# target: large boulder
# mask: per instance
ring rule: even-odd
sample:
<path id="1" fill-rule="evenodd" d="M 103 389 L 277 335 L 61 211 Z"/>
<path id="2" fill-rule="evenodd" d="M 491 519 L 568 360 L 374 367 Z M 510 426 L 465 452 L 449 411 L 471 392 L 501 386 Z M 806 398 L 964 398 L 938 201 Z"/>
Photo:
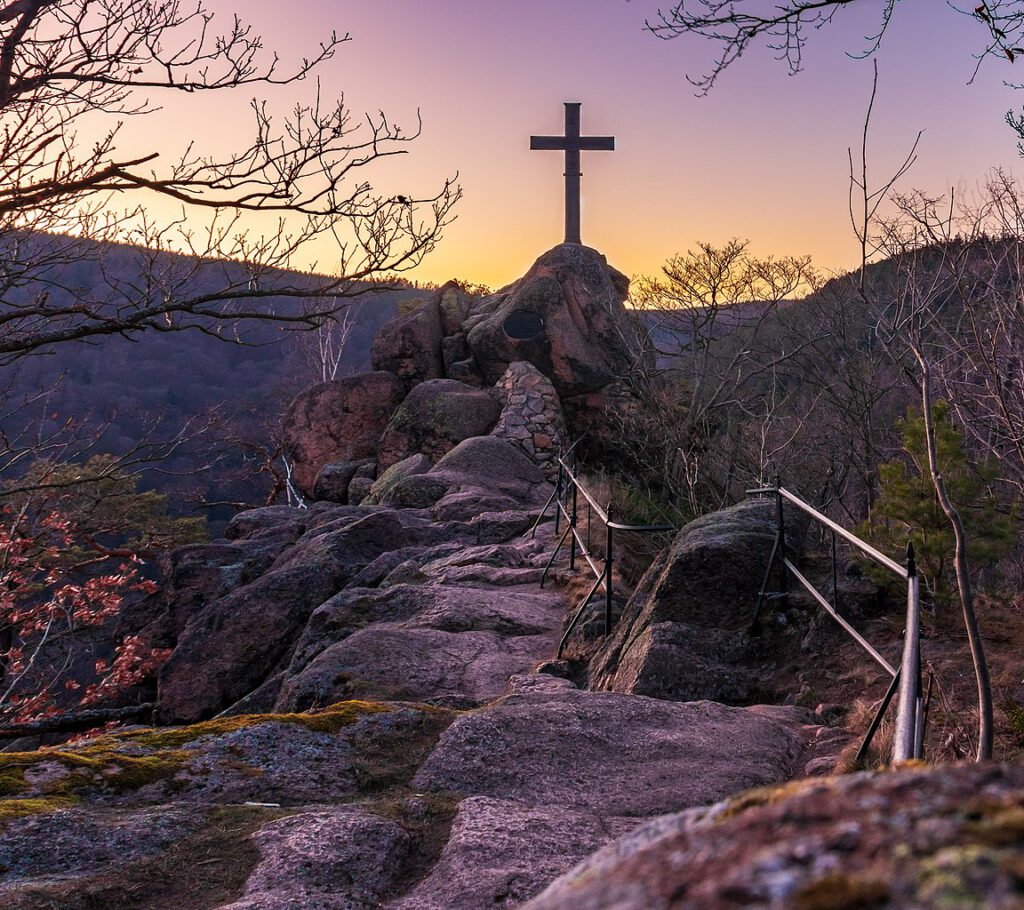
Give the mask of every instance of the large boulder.
<path id="1" fill-rule="evenodd" d="M 387 502 L 390 495 L 396 486 L 405 478 L 428 472 L 433 467 L 433 463 L 429 457 L 421 453 L 417 453 L 409 456 L 389 466 L 371 486 L 368 496 L 362 501 L 368 505 Z"/>
<path id="2" fill-rule="evenodd" d="M 392 319 L 379 330 L 372 344 L 371 358 L 374 369 L 393 373 L 401 379 L 407 388 L 425 380 L 443 377 L 442 340 L 444 333 L 438 295 L 422 302 L 410 312 Z"/>
<path id="3" fill-rule="evenodd" d="M 293 466 L 293 481 L 299 490 L 308 495 L 312 494 L 317 476 L 327 463 L 352 462 L 374 457 L 377 445 L 390 417 L 405 395 L 405 385 L 391 372 L 375 372 L 362 374 L 316 385 L 297 396 L 289 406 L 282 423 L 284 445 Z"/>
<path id="4" fill-rule="evenodd" d="M 417 384 L 395 412 L 385 430 L 379 446 L 379 459 L 382 466 L 387 467 L 417 453 L 423 453 L 435 461 L 467 438 L 486 435 L 499 417 L 501 408 L 497 401 L 486 392 L 454 380 L 436 379 Z"/>
<path id="5" fill-rule="evenodd" d="M 467 520 L 483 512 L 542 506 L 551 494 L 551 486 L 538 466 L 518 447 L 506 440 L 488 436 L 476 436 L 465 440 L 449 452 L 429 472 L 406 477 L 399 482 L 380 500 L 384 503 L 422 508 L 433 505 L 435 515 L 451 520 Z"/>
<path id="6" fill-rule="evenodd" d="M 560 396 L 572 396 L 596 390 L 627 374 L 639 357 L 635 322 L 622 304 L 628 292 L 628 279 L 609 266 L 603 255 L 590 248 L 574 244 L 562 244 L 541 256 L 526 275 L 504 292 L 479 304 L 463 326 L 470 327 L 466 339 L 486 383 L 493 386 L 513 361 L 529 361 L 551 379 Z"/>
<path id="7" fill-rule="evenodd" d="M 687 701 L 703 698 L 734 704 L 751 703 L 761 682 L 756 672 L 757 661 L 750 635 L 759 588 L 770 556 L 776 532 L 774 506 L 769 500 L 751 500 L 703 517 L 685 526 L 642 578 L 614 632 L 591 663 L 591 688 Z"/>
<path id="8" fill-rule="evenodd" d="M 420 791 L 435 791 L 513 800 L 525 805 L 586 809 L 598 807 L 604 816 L 642 816 L 675 811 L 712 802 L 748 788 L 786 781 L 800 771 L 808 732 L 797 708 L 732 708 L 708 702 L 680 703 L 575 690 L 564 679 L 560 690 L 548 684 L 533 694 L 515 694 L 483 710 L 460 717 L 442 736 L 434 752 L 416 774 L 412 786 Z"/>
<path id="9" fill-rule="evenodd" d="M 992 764 L 919 769 L 821 779 L 745 795 L 713 807 L 654 820 L 596 853 L 554 884 L 522 910 L 719 910 L 726 907 L 775 908 L 885 908 L 889 910 L 937 910 L 976 907 L 1004 910 L 1020 907 L 1024 844 L 1020 834 L 1024 786 L 1024 767 Z"/>

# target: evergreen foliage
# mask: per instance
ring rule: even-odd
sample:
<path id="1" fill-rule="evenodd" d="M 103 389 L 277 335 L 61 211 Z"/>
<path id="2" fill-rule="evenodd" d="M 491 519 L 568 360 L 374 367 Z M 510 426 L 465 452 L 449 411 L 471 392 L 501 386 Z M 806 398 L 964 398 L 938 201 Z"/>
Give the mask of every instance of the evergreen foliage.
<path id="1" fill-rule="evenodd" d="M 953 557 L 955 548 L 953 531 L 938 502 L 929 469 L 923 416 L 918 410 L 909 409 L 906 417 L 898 423 L 904 455 L 881 465 L 879 472 L 879 494 L 870 519 L 861 529 L 875 544 L 899 557 L 909 540 L 913 541 L 922 582 L 937 600 L 945 599 L 952 588 Z M 951 422 L 949 403 L 939 399 L 933 407 L 939 467 L 951 499 L 963 518 L 969 538 L 968 559 L 976 570 L 990 566 L 1009 553 L 1015 542 L 1015 516 L 1006 514 L 992 488 L 1000 473 L 993 459 L 973 460 L 966 451 L 964 436 Z"/>

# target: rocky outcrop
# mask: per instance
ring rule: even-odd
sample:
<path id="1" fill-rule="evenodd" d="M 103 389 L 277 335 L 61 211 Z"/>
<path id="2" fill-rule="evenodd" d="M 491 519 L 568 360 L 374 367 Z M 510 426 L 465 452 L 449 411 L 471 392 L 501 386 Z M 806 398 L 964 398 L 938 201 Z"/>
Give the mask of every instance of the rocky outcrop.
<path id="1" fill-rule="evenodd" d="M 785 781 L 798 772 L 805 742 L 802 712 L 785 708 L 734 709 L 707 702 L 679 704 L 652 699 L 576 690 L 569 681 L 547 677 L 543 687 L 528 688 L 523 694 L 511 695 L 484 711 L 460 718 L 443 734 L 437 747 L 413 780 L 415 788 L 515 800 L 528 805 L 550 805 L 579 809 L 600 806 L 605 815 L 641 817 L 711 802 L 747 788 Z"/>
<path id="2" fill-rule="evenodd" d="M 359 478 L 368 480 L 372 483 L 375 478 L 377 467 L 376 459 L 365 459 L 357 461 L 347 461 L 333 462 L 326 465 L 319 472 L 314 483 L 313 496 L 314 500 L 344 504 L 349 502 L 349 487 L 353 479 Z"/>
<path id="3" fill-rule="evenodd" d="M 763 695 L 756 643 L 751 635 L 755 604 L 776 533 L 773 505 L 768 500 L 754 500 L 702 517 L 683 528 L 672 543 L 655 561 L 635 590 L 616 629 L 591 664 L 591 684 L 593 688 L 687 701 L 705 698 L 732 704 L 749 704 Z"/>
<path id="4" fill-rule="evenodd" d="M 443 377 L 444 373 L 441 347 L 444 333 L 438 296 L 420 303 L 410 312 L 392 319 L 379 330 L 374 340 L 371 351 L 371 360 L 375 370 L 390 372 L 400 378 L 407 389 L 420 382 Z"/>
<path id="5" fill-rule="evenodd" d="M 507 544 L 532 523 L 534 511 L 547 500 L 551 489 L 537 466 L 511 442 L 478 436 L 459 444 L 434 466 L 421 454 L 393 467 L 375 483 L 373 497 L 384 505 L 342 506 L 320 503 L 312 510 L 271 508 L 238 515 L 229 529 L 235 540 L 191 549 L 176 555 L 165 608 L 146 639 L 174 650 L 159 676 L 161 715 L 166 722 L 195 722 L 238 704 L 243 710 L 304 709 L 356 696 L 450 699 L 473 705 L 502 694 L 509 676 L 522 672 L 553 650 L 562 615 L 561 599 L 544 593 L 527 602 L 520 622 L 496 605 L 495 584 L 507 593 L 539 581 L 546 537 Z M 398 585 L 426 585 L 436 597 L 401 598 Z M 543 617 L 529 617 L 528 603 L 543 604 Z M 382 607 L 374 593 L 385 589 Z"/>
<path id="6" fill-rule="evenodd" d="M 261 685 L 289 651 L 311 614 L 375 558 L 392 549 L 397 538 L 411 544 L 436 542 L 441 534 L 428 523 L 390 511 L 365 512 L 347 511 L 336 514 L 322 513 L 325 523 L 309 528 L 291 547 L 284 551 L 265 574 L 194 611 L 178 639 L 171 657 L 161 670 L 159 690 L 162 717 L 169 722 L 194 722 L 221 710 Z"/>
<path id="7" fill-rule="evenodd" d="M 526 275 L 504 292 L 482 303 L 465 323 L 468 344 L 487 384 L 495 384 L 513 361 L 529 361 L 551 380 L 561 396 L 572 396 L 594 391 L 627 374 L 635 366 L 639 353 L 633 321 L 622 304 L 628 292 L 628 280 L 612 268 L 599 252 L 583 246 L 564 243 L 540 257 Z"/>
<path id="8" fill-rule="evenodd" d="M 380 465 L 387 467 L 415 454 L 423 454 L 436 461 L 460 442 L 471 437 L 486 435 L 499 417 L 501 408 L 495 399 L 484 391 L 450 379 L 436 379 L 421 383 L 412 390 L 392 416 L 381 438 L 378 452 Z"/>
<path id="9" fill-rule="evenodd" d="M 326 465 L 337 462 L 350 462 L 375 457 L 378 442 L 392 414 L 405 396 L 405 387 L 396 375 L 389 372 L 368 373 L 316 385 L 297 396 L 289 406 L 282 422 L 284 444 L 293 468 L 293 480 L 298 489 L 308 495 L 312 494 L 317 476 Z"/>
<path id="10" fill-rule="evenodd" d="M 515 442 L 553 478 L 553 460 L 567 438 L 566 419 L 575 438 L 585 434 L 597 444 L 603 440 L 608 415 L 636 405 L 625 379 L 644 359 L 634 319 L 624 306 L 629 280 L 610 267 L 598 251 L 567 243 L 542 255 L 523 278 L 494 295 L 482 298 L 469 296 L 457 282 L 450 282 L 412 310 L 388 322 L 378 333 L 373 346 L 373 366 L 378 372 L 316 387 L 296 398 L 285 420 L 285 436 L 298 490 L 320 501 L 361 503 L 370 493 L 372 473 L 358 473 L 352 465 L 377 454 L 382 469 L 419 453 L 435 461 L 461 440 L 490 433 Z"/>
<path id="11" fill-rule="evenodd" d="M 884 908 L 904 910 L 980 907 L 1009 910 L 1020 906 L 1024 843 L 1019 834 L 1024 801 L 1024 767 L 983 765 L 856 775 L 791 785 L 772 791 L 761 791 L 704 809 L 658 819 L 606 847 L 547 889 L 523 910 L 666 910 L 684 907 L 694 910 L 716 910 L 730 905 L 757 908 Z"/>
<path id="12" fill-rule="evenodd" d="M 557 457 L 567 446 L 568 437 L 560 400 L 551 382 L 532 365 L 524 361 L 518 361 L 510 365 L 495 387 L 495 394 L 504 406 L 491 435 L 510 440 L 525 451 L 542 469 L 551 481 L 557 473 Z"/>

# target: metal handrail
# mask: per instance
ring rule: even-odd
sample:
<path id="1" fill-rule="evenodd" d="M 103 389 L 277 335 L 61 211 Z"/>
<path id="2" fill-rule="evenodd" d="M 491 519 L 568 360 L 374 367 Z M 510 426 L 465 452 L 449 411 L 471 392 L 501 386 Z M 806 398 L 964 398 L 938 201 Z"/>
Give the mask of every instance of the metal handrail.
<path id="1" fill-rule="evenodd" d="M 858 752 L 858 760 L 863 758 L 897 689 L 899 694 L 893 750 L 893 762 L 903 762 L 919 758 L 923 755 L 924 724 L 927 714 L 927 702 L 922 696 L 920 644 L 920 590 L 912 542 L 908 546 L 906 566 L 902 566 L 780 485 L 746 491 L 751 495 L 773 495 L 776 499 L 778 530 L 755 609 L 754 624 L 758 624 L 773 568 L 777 563 L 782 565 L 783 598 L 788 597 L 788 579 L 791 574 L 829 614 L 893 679 L 869 728 Z M 895 668 L 848 622 L 838 612 L 836 537 L 842 538 L 879 564 L 907 582 L 907 612 L 903 651 L 899 669 Z M 831 532 L 833 589 L 831 603 L 799 570 L 787 556 L 784 500 L 808 515 Z"/>
<path id="2" fill-rule="evenodd" d="M 777 494 L 800 510 L 807 514 L 859 549 L 866 555 L 904 579 L 908 578 L 907 569 L 838 524 L 819 511 L 802 500 L 794 494 L 782 487 L 776 488 L 764 488 L 747 491 L 748 495 L 761 494 Z"/>
<path id="3" fill-rule="evenodd" d="M 580 621 L 592 597 L 603 587 L 605 595 L 605 635 L 611 635 L 614 591 L 614 532 L 658 533 L 678 530 L 674 525 L 635 525 L 612 521 L 610 504 L 603 509 L 576 473 L 575 460 L 572 465 L 566 460 L 575 447 L 575 442 L 569 450 L 558 458 L 558 474 L 554 491 L 531 528 L 530 535 L 535 536 L 537 529 L 554 504 L 555 534 L 559 533 L 561 520 L 565 519 L 566 525 L 542 574 L 541 581 L 542 588 L 558 554 L 568 539 L 570 569 L 575 570 L 577 550 L 587 563 L 596 579 L 594 584 L 576 611 L 560 641 L 557 654 L 560 660 L 570 636 Z M 605 551 L 603 561 L 590 552 L 590 529 L 595 514 L 605 529 Z M 580 513 L 579 496 L 586 502 L 588 536 L 586 540 L 577 532 Z"/>

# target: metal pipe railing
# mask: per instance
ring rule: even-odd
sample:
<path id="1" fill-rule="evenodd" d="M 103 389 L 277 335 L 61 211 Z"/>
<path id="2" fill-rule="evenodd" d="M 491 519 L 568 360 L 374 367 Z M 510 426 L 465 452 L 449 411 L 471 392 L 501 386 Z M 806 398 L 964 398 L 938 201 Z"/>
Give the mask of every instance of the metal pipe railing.
<path id="1" fill-rule="evenodd" d="M 530 535 L 535 536 L 537 529 L 546 516 L 551 506 L 555 506 L 555 533 L 559 534 L 562 518 L 566 525 L 542 574 L 541 583 L 543 587 L 554 562 L 565 543 L 569 541 L 569 568 L 575 571 L 577 550 L 588 565 L 596 580 L 574 615 L 561 639 L 557 654 L 561 658 L 569 638 L 581 619 L 592 597 L 603 587 L 605 596 L 604 613 L 604 635 L 610 635 L 613 626 L 615 546 L 616 532 L 655 533 L 675 531 L 675 525 L 634 525 L 613 521 L 611 515 L 611 504 L 603 508 L 578 476 L 574 461 L 571 466 L 566 458 L 575 447 L 575 442 L 570 450 L 558 458 L 558 473 L 554 491 L 531 528 Z M 595 515 L 605 530 L 605 543 L 603 559 L 592 553 L 592 526 Z M 579 532 L 580 504 L 581 497 L 586 506 L 587 530 L 585 539 Z"/>
<path id="2" fill-rule="evenodd" d="M 762 606 L 769 593 L 767 589 L 775 565 L 781 565 L 782 589 L 778 596 L 788 598 L 788 579 L 791 574 L 816 601 L 893 679 L 868 730 L 857 757 L 863 758 L 894 695 L 898 692 L 897 714 L 892 756 L 893 762 L 903 762 L 922 757 L 928 701 L 922 697 L 920 646 L 920 589 L 912 543 L 908 547 L 906 566 L 902 566 L 780 485 L 747 491 L 751 495 L 773 495 L 777 500 L 777 533 L 755 610 L 754 625 L 758 625 Z M 839 612 L 836 537 L 843 539 L 877 563 L 907 582 L 907 609 L 903 651 L 899 669 L 893 667 Z M 832 589 L 831 602 L 810 582 L 787 555 L 784 503 L 788 503 L 831 531 Z"/>
<path id="3" fill-rule="evenodd" d="M 908 579 L 907 618 L 901 669 L 901 679 L 893 754 L 893 761 L 906 761 L 921 757 L 922 752 L 923 728 L 919 731 L 923 717 L 920 687 L 920 618 L 919 583 L 912 544 L 908 550 Z"/>

